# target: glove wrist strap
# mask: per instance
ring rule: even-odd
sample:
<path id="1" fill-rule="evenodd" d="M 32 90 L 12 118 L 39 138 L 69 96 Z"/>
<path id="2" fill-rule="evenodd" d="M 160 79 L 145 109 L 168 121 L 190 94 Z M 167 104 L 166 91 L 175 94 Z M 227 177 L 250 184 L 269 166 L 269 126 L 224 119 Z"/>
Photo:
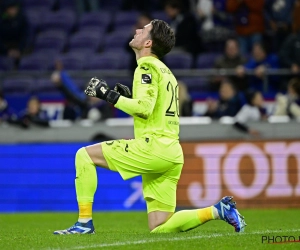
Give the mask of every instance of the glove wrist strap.
<path id="1" fill-rule="evenodd" d="M 120 96 L 120 94 L 118 92 L 111 90 L 110 91 L 106 91 L 108 92 L 106 97 L 106 101 L 114 105 L 116 104 Z"/>

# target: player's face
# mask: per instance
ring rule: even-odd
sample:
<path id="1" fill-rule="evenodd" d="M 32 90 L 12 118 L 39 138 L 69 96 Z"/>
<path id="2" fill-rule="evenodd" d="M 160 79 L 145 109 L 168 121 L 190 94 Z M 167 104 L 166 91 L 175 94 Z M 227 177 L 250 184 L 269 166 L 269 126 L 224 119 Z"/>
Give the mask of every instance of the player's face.
<path id="1" fill-rule="evenodd" d="M 145 47 L 149 45 L 150 42 L 151 44 L 150 33 L 150 32 L 152 28 L 152 24 L 150 23 L 146 25 L 141 29 L 137 29 L 133 39 L 131 40 L 129 44 L 133 49 L 137 49 L 140 50 Z"/>

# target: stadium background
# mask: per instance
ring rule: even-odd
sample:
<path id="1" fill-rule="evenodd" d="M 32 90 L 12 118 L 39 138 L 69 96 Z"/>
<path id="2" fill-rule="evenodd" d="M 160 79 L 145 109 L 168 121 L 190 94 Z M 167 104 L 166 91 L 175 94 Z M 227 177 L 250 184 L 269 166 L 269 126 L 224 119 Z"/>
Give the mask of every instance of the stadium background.
<path id="1" fill-rule="evenodd" d="M 11 109 L 9 117 L 2 115 L 0 126 L 0 212 L 76 211 L 77 207 L 74 186 L 74 156 L 77 149 L 85 145 L 108 138 L 132 138 L 132 121 L 125 114 L 114 109 L 112 118 L 99 121 L 77 117 L 74 121 L 62 120 L 62 115 L 67 99 L 52 81 L 52 74 L 57 68 L 57 61 L 61 62 L 77 87 L 82 91 L 89 78 L 95 75 L 105 79 L 112 87 L 117 81 L 130 86 L 132 79 L 131 57 L 133 53 L 126 50 L 126 44 L 132 36 L 132 31 L 140 13 L 147 11 L 155 18 L 160 18 L 172 23 L 164 10 L 162 1 L 138 1 L 143 4 L 135 4 L 135 1 L 107 0 L 99 0 L 98 10 L 91 10 L 92 6 L 86 6 L 79 15 L 77 1 L 58 0 L 20 0 L 21 11 L 28 22 L 26 30 L 26 45 L 21 51 L 21 57 L 15 57 L 7 54 L 5 49 L 0 58 L 0 84 L 3 95 Z M 226 10 L 226 1 L 212 1 L 220 7 L 219 11 L 229 14 L 231 22 L 215 25 L 215 31 L 220 25 L 228 31 L 223 37 L 213 40 L 198 42 L 199 51 L 195 52 L 184 46 L 164 58 L 167 65 L 186 86 L 193 105 L 192 117 L 183 117 L 181 133 L 186 162 L 178 190 L 178 206 L 183 207 L 201 207 L 214 203 L 226 194 L 234 195 L 240 206 L 249 208 L 290 207 L 299 208 L 300 184 L 300 142 L 299 121 L 290 116 L 273 117 L 272 112 L 276 104 L 276 95 L 279 91 L 286 92 L 288 81 L 299 73 L 280 63 L 280 49 L 274 41 L 278 39 L 267 24 L 261 33 L 262 39 L 267 45 L 269 54 L 277 58 L 278 66 L 265 71 L 258 90 L 262 91 L 270 115 L 266 121 L 251 122 L 247 125 L 260 131 L 259 138 L 238 131 L 233 127 L 231 119 L 214 119 L 204 116 L 207 105 L 207 98 L 219 98 L 218 90 L 211 87 L 212 78 L 219 76 L 232 76 L 236 74 L 235 69 L 215 68 L 215 61 L 223 54 L 226 40 L 230 37 L 239 37 L 235 29 L 234 15 Z M 140 177 L 125 182 L 116 174 L 98 168 L 98 189 L 95 199 L 95 210 L 145 210 L 145 204 L 142 198 Z M 31 96 L 37 96 L 41 103 L 41 109 L 49 122 L 46 127 L 41 127 L 33 122 L 24 124 L 22 118 L 27 102 Z M 183 9 L 192 11 L 198 24 L 196 35 L 201 38 L 205 32 L 197 15 L 197 1 L 183 1 Z M 253 69 L 246 69 L 245 73 L 251 89 L 251 80 L 255 73 Z M 290 1 L 295 4 L 288 15 L 296 17 L 298 1 Z M 251 60 L 251 48 L 243 57 Z M 262 8 L 260 15 L 265 16 L 267 10 Z M 16 1 L 7 1 L 8 6 L 2 8 L 13 5 Z M 12 112 L 17 118 L 11 122 Z M 243 95 L 247 89 L 238 93 Z"/>

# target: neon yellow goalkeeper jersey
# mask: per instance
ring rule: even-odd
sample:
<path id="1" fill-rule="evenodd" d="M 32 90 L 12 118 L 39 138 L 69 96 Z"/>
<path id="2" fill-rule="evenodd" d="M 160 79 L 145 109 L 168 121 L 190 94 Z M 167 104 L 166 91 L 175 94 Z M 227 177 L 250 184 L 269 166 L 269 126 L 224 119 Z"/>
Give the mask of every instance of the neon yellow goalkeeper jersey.
<path id="1" fill-rule="evenodd" d="M 139 138 L 151 136 L 158 140 L 160 145 L 153 145 L 157 155 L 165 159 L 171 159 L 175 162 L 183 162 L 182 151 L 179 142 L 179 114 L 178 91 L 178 84 L 176 79 L 172 73 L 166 65 L 158 59 L 152 56 L 141 57 L 137 62 L 138 66 L 135 71 L 132 91 L 134 95 L 132 99 L 121 96 L 115 106 L 134 117 L 134 132 L 135 138 Z M 172 155 L 167 155 L 168 151 Z"/>

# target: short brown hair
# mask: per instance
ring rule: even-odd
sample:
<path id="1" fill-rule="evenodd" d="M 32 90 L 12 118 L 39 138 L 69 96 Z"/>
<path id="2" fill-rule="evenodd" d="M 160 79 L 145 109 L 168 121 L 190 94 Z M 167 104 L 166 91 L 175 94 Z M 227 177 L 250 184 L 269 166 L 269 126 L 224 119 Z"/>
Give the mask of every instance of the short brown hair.
<path id="1" fill-rule="evenodd" d="M 155 19 L 151 21 L 152 27 L 150 34 L 152 41 L 152 45 L 151 52 L 156 55 L 160 58 L 169 53 L 174 46 L 175 44 L 175 35 L 173 31 L 169 25 L 164 21 L 156 19 Z"/>

